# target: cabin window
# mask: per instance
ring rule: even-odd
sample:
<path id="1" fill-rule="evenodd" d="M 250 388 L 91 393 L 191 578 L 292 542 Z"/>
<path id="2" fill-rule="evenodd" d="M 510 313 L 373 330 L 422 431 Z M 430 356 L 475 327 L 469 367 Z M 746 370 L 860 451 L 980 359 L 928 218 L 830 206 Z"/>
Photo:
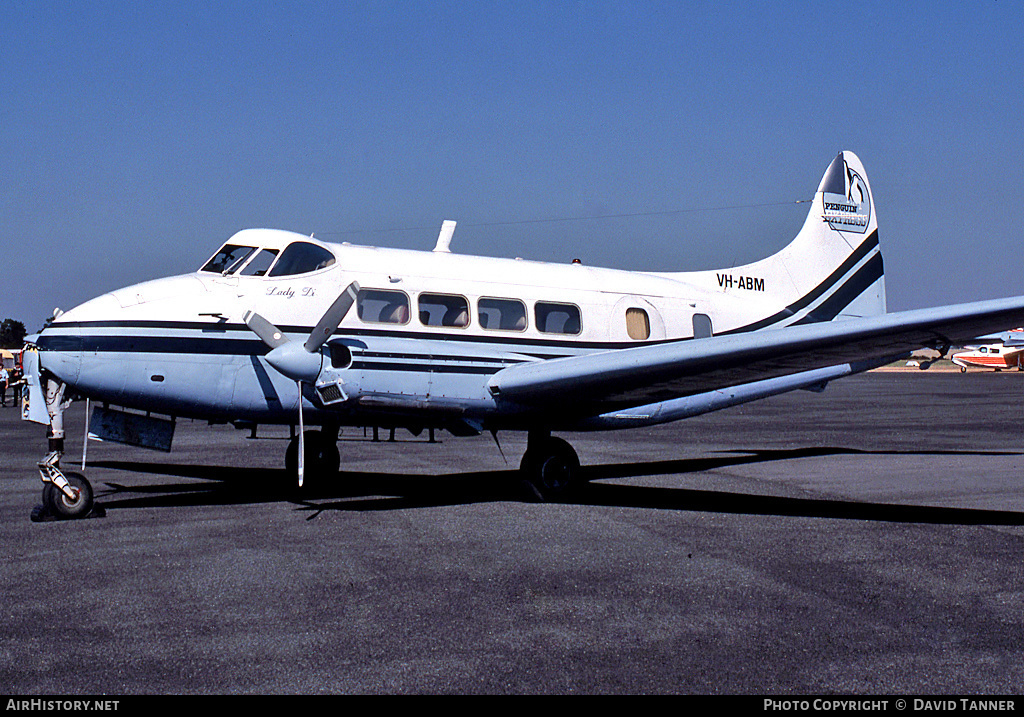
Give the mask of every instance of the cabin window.
<path id="1" fill-rule="evenodd" d="M 519 300 L 494 298 L 480 298 L 478 302 L 478 314 L 481 327 L 487 330 L 524 331 L 527 327 L 527 317 L 525 304 Z"/>
<path id="2" fill-rule="evenodd" d="M 468 302 L 463 296 L 439 294 L 420 294 L 418 301 L 419 318 L 421 323 L 427 326 L 452 327 L 466 327 L 469 323 L 469 309 Z"/>
<path id="3" fill-rule="evenodd" d="M 248 262 L 240 272 L 241 275 L 248 276 L 264 276 L 278 255 L 278 250 L 274 249 L 262 249 L 252 260 Z"/>
<path id="4" fill-rule="evenodd" d="M 335 256 L 322 247 L 306 242 L 293 242 L 285 248 L 277 262 L 271 270 L 268 276 L 288 276 L 312 272 L 335 264 Z"/>
<path id="5" fill-rule="evenodd" d="M 202 271 L 224 274 L 228 274 L 234 271 L 255 251 L 255 247 L 227 244 L 225 244 L 217 253 L 202 269 Z"/>
<path id="6" fill-rule="evenodd" d="M 359 291 L 357 298 L 357 313 L 361 321 L 375 323 L 406 324 L 409 320 L 409 299 L 403 292 L 387 290 L 364 289 Z"/>
<path id="7" fill-rule="evenodd" d="M 570 334 L 579 334 L 581 330 L 581 320 L 579 308 L 575 305 L 546 302 L 536 302 L 535 307 L 535 324 L 538 330 L 545 333 Z"/>
<path id="8" fill-rule="evenodd" d="M 692 320 L 693 334 L 695 339 L 705 338 L 709 338 L 713 336 L 713 327 L 711 319 L 707 314 L 693 314 Z"/>
<path id="9" fill-rule="evenodd" d="M 650 321 L 647 312 L 641 308 L 632 307 L 627 309 L 625 315 L 627 333 L 631 339 L 639 340 L 647 340 L 650 336 Z"/>

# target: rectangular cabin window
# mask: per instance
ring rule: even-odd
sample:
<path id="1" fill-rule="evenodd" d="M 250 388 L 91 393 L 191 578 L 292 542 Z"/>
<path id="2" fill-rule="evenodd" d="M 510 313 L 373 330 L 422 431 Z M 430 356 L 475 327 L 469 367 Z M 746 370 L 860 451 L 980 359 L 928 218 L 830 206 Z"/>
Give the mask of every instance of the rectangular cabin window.
<path id="1" fill-rule="evenodd" d="M 626 326 L 629 337 L 636 340 L 647 340 L 650 336 L 650 324 L 649 317 L 646 311 L 641 308 L 631 307 L 626 310 Z"/>
<path id="2" fill-rule="evenodd" d="M 547 302 L 536 302 L 535 307 L 535 325 L 539 331 L 545 333 L 568 334 L 575 335 L 581 333 L 581 318 L 579 309 L 576 305 Z"/>
<path id="3" fill-rule="evenodd" d="M 263 249 L 241 270 L 240 274 L 246 276 L 264 276 L 277 257 L 278 250 L 272 249 Z"/>
<path id="4" fill-rule="evenodd" d="M 478 316 L 481 327 L 487 330 L 516 331 L 524 331 L 527 327 L 527 317 L 525 304 L 521 301 L 513 299 L 489 298 L 480 298 L 478 302 Z"/>
<path id="5" fill-rule="evenodd" d="M 425 326 L 450 327 L 466 327 L 469 323 L 469 309 L 468 302 L 464 297 L 456 295 L 434 294 L 420 294 L 418 301 L 419 320 Z"/>
<path id="6" fill-rule="evenodd" d="M 410 314 L 408 297 L 404 292 L 388 290 L 364 289 L 357 294 L 357 314 L 362 321 L 373 323 L 404 324 L 408 323 Z"/>

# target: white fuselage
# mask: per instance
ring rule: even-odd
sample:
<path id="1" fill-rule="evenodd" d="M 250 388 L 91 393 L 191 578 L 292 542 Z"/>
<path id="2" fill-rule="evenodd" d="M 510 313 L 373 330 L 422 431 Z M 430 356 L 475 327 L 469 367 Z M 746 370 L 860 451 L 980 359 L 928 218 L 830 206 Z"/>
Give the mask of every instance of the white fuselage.
<path id="1" fill-rule="evenodd" d="M 297 234 L 272 230 L 245 230 L 227 243 L 280 252 L 292 243 L 313 244 L 329 251 L 336 260 L 325 268 L 281 276 L 245 274 L 242 263 L 233 273 L 204 271 L 147 282 L 105 294 L 61 315 L 39 337 L 45 368 L 84 396 L 124 406 L 179 416 L 264 422 L 293 422 L 298 399 L 294 385 L 263 362 L 266 349 L 241 320 L 246 311 L 256 311 L 295 340 L 303 340 L 326 309 L 350 282 L 358 282 L 368 300 L 347 313 L 331 340 L 349 348 L 353 363 L 345 367 L 346 385 L 377 399 L 363 401 L 364 410 L 332 412 L 330 420 L 365 422 L 369 405 L 408 405 L 410 413 L 457 410 L 460 415 L 481 418 L 493 413 L 493 399 L 484 388 L 488 376 L 511 364 L 694 337 L 695 315 L 704 315 L 715 333 L 727 332 L 782 308 L 753 283 L 720 280 L 714 273 L 656 274 L 518 260 L 322 243 Z M 446 323 L 437 304 L 443 300 L 463 305 L 464 316 Z M 395 297 L 405 304 L 404 312 L 383 317 L 380 297 Z M 519 322 L 499 321 L 494 308 L 515 307 Z M 314 401 L 306 404 L 315 423 L 319 407 Z M 547 326 L 543 312 L 555 307 Z"/>
<path id="2" fill-rule="evenodd" d="M 252 229 L 237 233 L 196 273 L 139 284 L 106 294 L 58 316 L 36 339 L 42 370 L 83 397 L 167 415 L 230 421 L 294 423 L 300 404 L 311 423 L 371 425 L 438 425 L 456 431 L 538 426 L 574 426 L 609 409 L 641 408 L 661 394 L 572 405 L 553 396 L 545 407 L 518 405 L 500 390 L 498 373 L 521 364 L 616 350 L 619 371 L 631 370 L 630 348 L 884 314 L 884 272 L 873 205 L 858 158 L 846 151 L 835 158 L 821 181 L 801 230 L 785 248 L 759 261 L 736 268 L 682 273 L 639 272 L 449 253 L 452 223 L 444 224 L 436 251 L 427 252 L 335 244 L 280 230 Z M 785 383 L 750 389 L 750 395 L 793 388 Z M 629 382 L 642 385 L 645 377 L 636 373 Z M 347 311 L 338 323 L 334 305 Z M 277 343 L 294 344 L 282 354 Z M 674 405 L 670 414 L 691 411 Z"/>

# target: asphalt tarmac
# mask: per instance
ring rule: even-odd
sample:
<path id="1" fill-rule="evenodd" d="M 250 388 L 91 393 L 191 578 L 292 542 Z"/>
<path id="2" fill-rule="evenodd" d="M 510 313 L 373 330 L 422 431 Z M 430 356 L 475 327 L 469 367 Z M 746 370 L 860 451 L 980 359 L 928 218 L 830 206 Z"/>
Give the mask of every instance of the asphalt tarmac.
<path id="1" fill-rule="evenodd" d="M 296 498 L 282 469 L 287 430 L 260 429 L 260 441 L 230 427 L 180 421 L 172 454 L 90 441 L 87 470 L 106 517 L 68 522 L 30 522 L 42 488 L 34 464 L 46 453 L 45 428 L 21 421 L 13 408 L 0 409 L 0 539 L 5 557 L 0 566 L 0 692 L 20 695 L 464 693 L 1019 694 L 1024 683 L 1024 373 L 870 373 L 837 382 L 820 394 L 798 392 L 662 427 L 628 432 L 568 435 L 593 481 L 570 503 L 526 502 L 515 471 L 526 442 L 520 435 L 459 439 L 440 433 L 436 444 L 400 431 L 395 442 L 373 441 L 351 428 L 341 438 L 342 471 L 335 484 L 310 498 Z M 74 469 L 81 456 L 83 407 L 71 408 L 65 469 Z"/>

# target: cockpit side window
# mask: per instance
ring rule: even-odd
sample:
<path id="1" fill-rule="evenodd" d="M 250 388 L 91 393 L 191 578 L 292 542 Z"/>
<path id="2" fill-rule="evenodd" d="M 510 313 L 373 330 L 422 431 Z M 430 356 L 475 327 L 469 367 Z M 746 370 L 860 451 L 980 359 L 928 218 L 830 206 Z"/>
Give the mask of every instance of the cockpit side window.
<path id="1" fill-rule="evenodd" d="M 217 253 L 202 269 L 202 271 L 224 274 L 228 274 L 234 271 L 255 251 L 255 247 L 227 244 L 225 244 Z"/>
<path id="2" fill-rule="evenodd" d="M 293 242 L 286 247 L 268 275 L 272 277 L 296 275 L 315 271 L 333 265 L 336 260 L 333 254 L 322 247 L 306 242 Z"/>

